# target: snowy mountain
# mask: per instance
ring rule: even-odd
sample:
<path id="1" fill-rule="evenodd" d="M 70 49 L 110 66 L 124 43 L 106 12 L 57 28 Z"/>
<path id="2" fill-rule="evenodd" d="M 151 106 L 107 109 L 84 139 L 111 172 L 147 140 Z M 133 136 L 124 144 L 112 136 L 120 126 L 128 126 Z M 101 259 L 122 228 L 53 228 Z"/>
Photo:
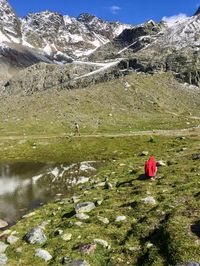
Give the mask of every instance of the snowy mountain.
<path id="1" fill-rule="evenodd" d="M 100 47 L 92 54 L 88 57 L 91 61 L 100 60 L 104 61 L 109 59 L 126 58 L 129 63 L 129 67 L 135 70 L 152 73 L 156 71 L 172 71 L 175 75 L 177 77 L 191 84 L 200 85 L 200 8 L 192 17 L 185 17 L 175 20 L 168 20 L 157 23 L 151 20 L 146 23 L 137 26 L 130 29 L 126 29 L 112 41 Z"/>
<path id="2" fill-rule="evenodd" d="M 17 67 L 21 68 L 26 67 L 39 62 L 53 62 L 57 63 L 62 62 L 69 62 L 77 58 L 87 56 L 101 46 L 110 41 L 123 31 L 126 28 L 131 28 L 131 26 L 119 23 L 120 22 L 107 22 L 89 14 L 82 14 L 77 18 L 67 16 L 63 16 L 60 14 L 47 11 L 34 14 L 29 14 L 23 18 L 19 18 L 6 0 L 0 0 L 0 60 L 7 64 L 8 69 Z"/>

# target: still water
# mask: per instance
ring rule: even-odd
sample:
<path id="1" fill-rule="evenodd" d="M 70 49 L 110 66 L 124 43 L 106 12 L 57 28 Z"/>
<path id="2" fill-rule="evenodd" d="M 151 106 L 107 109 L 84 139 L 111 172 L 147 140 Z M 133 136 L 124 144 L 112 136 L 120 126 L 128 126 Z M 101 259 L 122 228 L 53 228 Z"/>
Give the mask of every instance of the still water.
<path id="1" fill-rule="evenodd" d="M 7 221 L 10 225 L 14 223 L 22 216 L 29 211 L 39 206 L 44 203 L 63 197 L 71 196 L 75 186 L 79 183 L 86 182 L 93 175 L 94 175 L 98 166 L 96 162 L 81 162 L 83 163 L 68 165 L 47 164 L 39 163 L 27 163 L 5 164 L 0 164 L 0 219 Z"/>

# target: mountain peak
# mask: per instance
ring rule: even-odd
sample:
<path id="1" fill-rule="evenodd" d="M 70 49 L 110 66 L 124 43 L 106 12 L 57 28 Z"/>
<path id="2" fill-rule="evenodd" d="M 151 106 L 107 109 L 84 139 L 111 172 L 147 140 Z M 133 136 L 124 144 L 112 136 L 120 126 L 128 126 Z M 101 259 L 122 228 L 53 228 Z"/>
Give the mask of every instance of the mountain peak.
<path id="1" fill-rule="evenodd" d="M 95 18 L 97 17 L 93 15 L 88 13 L 83 13 L 79 15 L 77 19 L 78 21 L 86 23 L 87 21 L 87 23 L 91 21 Z"/>
<path id="2" fill-rule="evenodd" d="M 195 16 L 199 15 L 200 13 L 200 5 L 194 15 Z"/>

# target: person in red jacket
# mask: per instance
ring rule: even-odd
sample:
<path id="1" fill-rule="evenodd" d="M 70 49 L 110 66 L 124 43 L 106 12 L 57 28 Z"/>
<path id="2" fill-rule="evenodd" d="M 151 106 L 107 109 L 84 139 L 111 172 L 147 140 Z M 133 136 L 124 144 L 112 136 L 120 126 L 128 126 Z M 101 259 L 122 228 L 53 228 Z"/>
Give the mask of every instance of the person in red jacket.
<path id="1" fill-rule="evenodd" d="M 145 166 L 145 173 L 146 177 L 152 178 L 150 177 L 155 177 L 157 171 L 156 162 L 154 156 L 150 156 L 150 158 L 146 161 Z"/>

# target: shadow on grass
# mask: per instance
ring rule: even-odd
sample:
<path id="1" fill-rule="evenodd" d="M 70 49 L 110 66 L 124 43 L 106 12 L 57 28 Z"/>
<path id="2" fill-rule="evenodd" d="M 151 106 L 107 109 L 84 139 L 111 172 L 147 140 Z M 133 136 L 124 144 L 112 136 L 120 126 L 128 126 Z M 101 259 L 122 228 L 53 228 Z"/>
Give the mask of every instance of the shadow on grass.
<path id="1" fill-rule="evenodd" d="M 200 221 L 197 221 L 195 224 L 191 225 L 191 229 L 192 233 L 193 233 L 198 237 L 200 238 Z"/>

